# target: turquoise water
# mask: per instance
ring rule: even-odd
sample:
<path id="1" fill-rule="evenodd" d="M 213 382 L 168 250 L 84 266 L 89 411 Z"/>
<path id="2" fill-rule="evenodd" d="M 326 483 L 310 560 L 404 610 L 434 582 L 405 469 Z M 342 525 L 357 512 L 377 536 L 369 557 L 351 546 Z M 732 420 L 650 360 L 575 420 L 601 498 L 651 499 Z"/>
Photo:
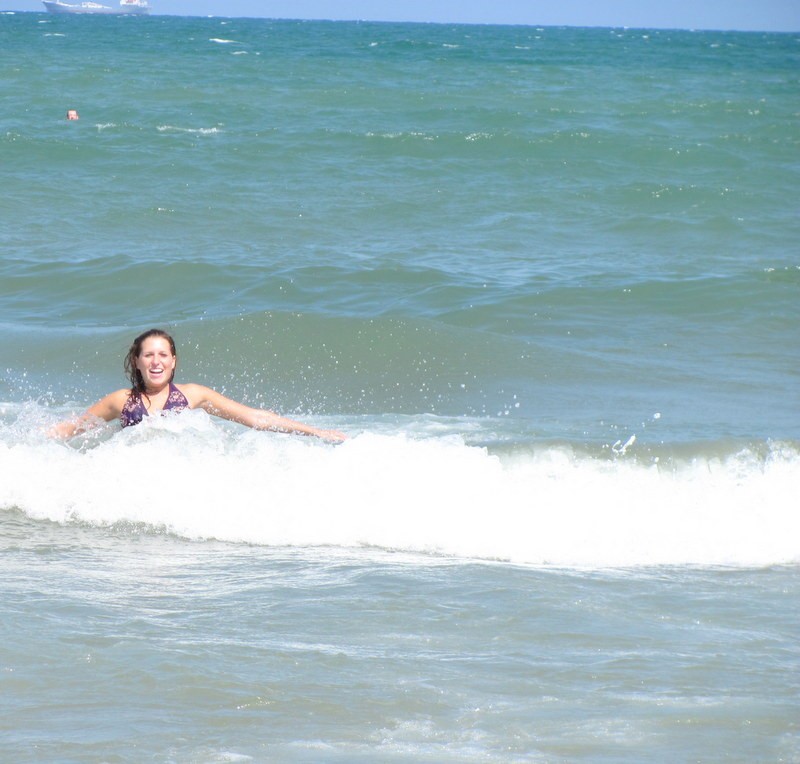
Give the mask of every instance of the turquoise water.
<path id="1" fill-rule="evenodd" d="M 16 761 L 794 761 L 798 759 L 798 600 L 800 444 L 800 215 L 800 39 L 780 34 L 154 18 L 51 18 L 42 14 L 0 14 L 0 168 L 0 504 L 3 728 L 0 756 Z M 123 385 L 122 358 L 133 335 L 151 326 L 167 327 L 178 341 L 179 378 L 354 436 L 338 447 L 240 429 L 195 411 L 121 432 L 113 424 L 66 444 L 47 441 L 42 429 Z"/>

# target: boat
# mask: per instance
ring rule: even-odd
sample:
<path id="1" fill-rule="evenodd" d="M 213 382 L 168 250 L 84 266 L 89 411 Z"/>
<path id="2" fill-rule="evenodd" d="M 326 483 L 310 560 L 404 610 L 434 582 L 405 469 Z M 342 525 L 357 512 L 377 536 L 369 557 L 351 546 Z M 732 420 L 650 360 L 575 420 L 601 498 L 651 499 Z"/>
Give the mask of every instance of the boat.
<path id="1" fill-rule="evenodd" d="M 120 0 L 119 6 L 115 7 L 89 1 L 78 4 L 72 4 L 66 3 L 61 0 L 43 0 L 44 6 L 49 13 L 58 14 L 90 14 L 113 15 L 145 15 L 150 13 L 150 7 L 147 0 Z"/>

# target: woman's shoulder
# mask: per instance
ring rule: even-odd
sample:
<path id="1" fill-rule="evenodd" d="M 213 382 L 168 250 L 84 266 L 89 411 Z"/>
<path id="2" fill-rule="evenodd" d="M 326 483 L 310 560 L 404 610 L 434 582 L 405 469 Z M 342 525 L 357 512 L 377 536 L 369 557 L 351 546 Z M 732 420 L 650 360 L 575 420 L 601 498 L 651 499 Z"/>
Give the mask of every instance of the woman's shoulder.
<path id="1" fill-rule="evenodd" d="M 112 401 L 112 402 L 121 404 L 120 406 L 127 401 L 131 394 L 131 388 L 123 388 L 118 390 L 114 391 L 106 396 L 104 400 Z"/>
<path id="2" fill-rule="evenodd" d="M 213 389 L 199 384 L 191 383 L 183 383 L 174 385 L 184 396 L 187 400 L 191 408 L 202 408 L 210 413 L 214 413 L 218 415 L 224 415 L 219 412 L 232 411 L 238 407 L 246 408 L 245 407 Z"/>
<path id="3" fill-rule="evenodd" d="M 108 394 L 88 409 L 89 413 L 107 420 L 114 418 L 120 414 L 129 397 L 131 392 L 130 388 L 124 388 Z"/>
<path id="4" fill-rule="evenodd" d="M 203 393 L 210 390 L 210 388 L 194 383 L 185 383 L 173 383 L 173 386 L 183 393 L 185 394 L 190 393 Z"/>
<path id="5" fill-rule="evenodd" d="M 208 399 L 209 395 L 213 395 L 214 391 L 210 388 L 194 383 L 173 383 L 174 387 L 180 391 L 189 402 L 192 408 L 200 405 Z"/>

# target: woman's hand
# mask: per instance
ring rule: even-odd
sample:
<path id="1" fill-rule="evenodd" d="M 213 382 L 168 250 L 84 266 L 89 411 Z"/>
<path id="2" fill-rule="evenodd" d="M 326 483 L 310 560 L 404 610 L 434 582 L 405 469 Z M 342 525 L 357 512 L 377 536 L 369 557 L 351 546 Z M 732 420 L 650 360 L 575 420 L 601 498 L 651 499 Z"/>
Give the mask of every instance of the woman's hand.
<path id="1" fill-rule="evenodd" d="M 348 439 L 348 436 L 339 431 L 331 429 L 324 429 L 322 430 L 318 430 L 314 434 L 318 437 L 328 442 L 336 443 L 340 443 Z"/>

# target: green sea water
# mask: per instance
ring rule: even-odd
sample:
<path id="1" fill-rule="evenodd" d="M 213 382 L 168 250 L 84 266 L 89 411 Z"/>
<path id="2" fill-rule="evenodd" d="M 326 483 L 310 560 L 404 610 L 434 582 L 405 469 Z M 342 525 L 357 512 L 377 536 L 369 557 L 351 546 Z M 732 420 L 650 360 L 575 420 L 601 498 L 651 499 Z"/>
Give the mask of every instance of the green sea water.
<path id="1" fill-rule="evenodd" d="M 318 396 L 319 379 L 292 394 L 296 407 L 312 396 L 330 401 L 325 411 L 351 414 L 495 414 L 516 397 L 529 428 L 557 414 L 547 433 L 606 437 L 599 420 L 630 427 L 658 410 L 666 438 L 798 436 L 798 172 L 798 43 L 794 35 L 285 22 L 247 20 L 53 18 L 26 14 L 3 17 L 4 75 L 3 321 L 11 331 L 7 353 L 31 332 L 57 337 L 39 363 L 92 397 L 120 378 L 112 351 L 87 378 L 51 361 L 56 347 L 79 353 L 88 332 L 123 345 L 140 326 L 164 324 L 206 349 L 211 336 L 224 337 L 236 374 L 260 372 L 277 352 L 281 367 L 312 363 L 328 381 Z M 29 378 L 30 393 L 62 399 L 62 385 Z M 317 340 L 334 321 L 340 346 L 333 350 Z M 355 399 L 349 383 L 357 373 L 369 392 Z M 286 406 L 284 379 L 265 391 Z M 67 108 L 78 109 L 80 122 L 64 121 Z M 229 330 L 240 319 L 249 330 Z M 207 368 L 203 349 L 195 365 Z"/>
<path id="2" fill-rule="evenodd" d="M 797 35 L 709 32 L 0 14 L 0 623 L 0 760 L 31 761 L 792 762 L 798 760 L 798 598 L 800 451 L 800 39 Z M 125 384 L 121 360 L 133 336 L 153 325 L 169 329 L 178 341 L 179 380 L 204 383 L 237 399 L 351 434 L 341 447 L 250 431 L 192 411 L 120 431 L 115 423 L 64 444 L 48 440 L 45 428 Z"/>

